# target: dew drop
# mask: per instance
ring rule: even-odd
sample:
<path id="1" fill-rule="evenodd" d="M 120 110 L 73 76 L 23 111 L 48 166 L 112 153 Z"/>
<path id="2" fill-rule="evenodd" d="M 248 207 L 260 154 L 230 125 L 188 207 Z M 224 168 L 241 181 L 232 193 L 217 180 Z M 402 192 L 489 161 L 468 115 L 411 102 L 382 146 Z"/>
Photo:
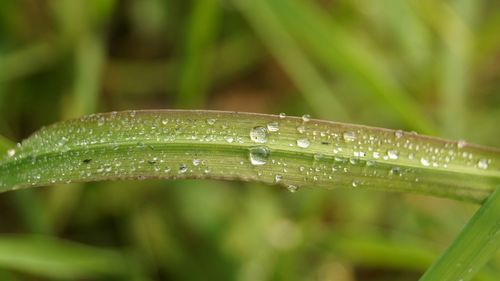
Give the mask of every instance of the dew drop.
<path id="1" fill-rule="evenodd" d="M 361 183 L 357 180 L 353 180 L 351 183 L 352 187 L 358 187 L 360 184 Z"/>
<path id="2" fill-rule="evenodd" d="M 14 149 L 10 149 L 7 151 L 7 155 L 10 157 L 11 157 L 15 156 L 16 152 L 16 150 Z"/>
<path id="3" fill-rule="evenodd" d="M 302 148 L 306 148 L 309 147 L 310 143 L 308 139 L 302 138 L 304 139 L 299 139 L 296 141 L 297 145 L 298 146 Z"/>
<path id="4" fill-rule="evenodd" d="M 182 174 L 183 173 L 187 172 L 188 168 L 185 164 L 181 164 L 179 167 L 179 168 L 178 172 Z"/>
<path id="5" fill-rule="evenodd" d="M 270 132 L 275 132 L 279 131 L 279 123 L 277 122 L 271 122 L 267 124 L 267 130 Z"/>
<path id="6" fill-rule="evenodd" d="M 269 156 L 269 150 L 267 147 L 263 146 L 256 146 L 258 147 L 253 147 L 249 149 L 249 159 L 251 164 L 256 166 L 265 165 Z"/>
<path id="7" fill-rule="evenodd" d="M 302 134 L 306 131 L 305 127 L 301 125 L 302 126 L 298 126 L 297 129 L 297 131 Z"/>
<path id="8" fill-rule="evenodd" d="M 267 131 L 266 127 L 258 126 L 253 128 L 252 128 L 250 132 L 250 137 L 253 142 L 260 143 L 266 143 L 268 138 Z"/>
<path id="9" fill-rule="evenodd" d="M 216 119 L 212 118 L 210 118 L 206 120 L 207 124 L 210 125 L 214 125 L 216 121 Z"/>
<path id="10" fill-rule="evenodd" d="M 401 138 L 404 134 L 405 133 L 401 130 L 396 130 L 395 133 L 395 135 L 397 139 Z"/>
<path id="11" fill-rule="evenodd" d="M 289 192 L 294 193 L 298 191 L 298 186 L 292 185 L 288 185 L 287 187 L 288 191 L 291 191 Z"/>
<path id="12" fill-rule="evenodd" d="M 477 167 L 484 170 L 488 169 L 489 163 L 489 161 L 487 159 L 484 158 L 480 159 L 477 163 Z"/>
<path id="13" fill-rule="evenodd" d="M 395 150 L 388 150 L 387 152 L 387 156 L 391 159 L 396 160 L 394 159 L 398 159 L 398 152 Z"/>
<path id="14" fill-rule="evenodd" d="M 195 158 L 195 160 L 194 158 L 192 162 L 194 166 L 198 166 L 199 165 L 201 161 L 200 160 Z"/>
<path id="15" fill-rule="evenodd" d="M 98 120 L 97 123 L 98 126 L 100 126 L 104 125 L 105 121 L 105 118 L 101 116 Z"/>
<path id="16" fill-rule="evenodd" d="M 232 143 L 234 140 L 235 139 L 231 136 L 228 136 L 224 137 L 224 138 L 227 143 Z"/>
<path id="17" fill-rule="evenodd" d="M 347 142 L 352 142 L 356 140 L 356 135 L 355 133 L 351 131 L 348 131 L 343 133 L 343 139 Z"/>
<path id="18" fill-rule="evenodd" d="M 311 118 L 312 117 L 308 114 L 304 114 L 302 117 L 303 122 L 309 122 Z"/>
<path id="19" fill-rule="evenodd" d="M 457 143 L 457 148 L 460 149 L 464 148 L 467 144 L 465 140 L 461 139 L 463 140 L 458 140 Z"/>
<path id="20" fill-rule="evenodd" d="M 278 183 L 282 181 L 282 176 L 280 175 L 275 175 L 274 181 L 276 182 L 274 183 Z"/>
<path id="21" fill-rule="evenodd" d="M 286 113 L 280 113 L 279 116 L 280 119 L 282 119 L 286 118 L 287 114 L 286 116 Z"/>
<path id="22" fill-rule="evenodd" d="M 421 159 L 420 157 L 420 162 L 422 165 L 427 167 L 430 166 L 430 163 L 428 159 L 423 157 Z"/>

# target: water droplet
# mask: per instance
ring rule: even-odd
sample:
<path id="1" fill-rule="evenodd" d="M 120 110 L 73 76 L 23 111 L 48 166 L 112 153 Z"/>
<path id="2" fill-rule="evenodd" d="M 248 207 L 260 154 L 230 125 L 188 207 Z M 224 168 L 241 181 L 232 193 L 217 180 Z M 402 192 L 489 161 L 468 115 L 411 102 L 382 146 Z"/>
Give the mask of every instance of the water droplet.
<path id="1" fill-rule="evenodd" d="M 358 187 L 360 184 L 361 183 L 357 180 L 353 180 L 351 183 L 352 187 Z"/>
<path id="2" fill-rule="evenodd" d="M 308 139 L 302 138 L 304 139 L 299 139 L 296 141 L 297 145 L 298 146 L 302 148 L 306 148 L 309 147 L 310 143 Z"/>
<path id="3" fill-rule="evenodd" d="M 420 157 L 420 162 L 422 165 L 427 167 L 430 166 L 430 163 L 428 159 L 423 157 L 421 159 Z"/>
<path id="4" fill-rule="evenodd" d="M 291 191 L 289 192 L 294 193 L 298 191 L 298 187 L 294 185 L 288 185 L 287 187 L 288 191 Z"/>
<path id="5" fill-rule="evenodd" d="M 258 147 L 253 147 L 249 149 L 249 157 L 251 164 L 257 166 L 266 164 L 267 160 L 269 156 L 269 150 L 267 147 L 263 146 L 256 146 Z"/>
<path id="6" fill-rule="evenodd" d="M 179 173 L 183 173 L 187 172 L 188 168 L 185 164 L 181 164 L 179 167 Z"/>
<path id="7" fill-rule="evenodd" d="M 302 134 L 306 131 L 305 127 L 301 125 L 302 126 L 298 126 L 297 129 L 297 131 Z"/>
<path id="8" fill-rule="evenodd" d="M 464 148 L 467 144 L 465 140 L 461 139 L 463 140 L 458 140 L 457 143 L 457 148 L 460 149 Z"/>
<path id="9" fill-rule="evenodd" d="M 250 132 L 250 137 L 253 142 L 260 143 L 266 143 L 268 137 L 266 128 L 261 126 L 257 126 L 257 127 L 252 128 Z"/>
<path id="10" fill-rule="evenodd" d="M 206 120 L 207 124 L 210 125 L 214 125 L 216 121 L 216 119 L 212 118 L 210 118 Z"/>
<path id="11" fill-rule="evenodd" d="M 283 119 L 286 118 L 287 114 L 286 116 L 286 113 L 280 113 L 279 116 L 279 118 Z"/>
<path id="12" fill-rule="evenodd" d="M 481 169 L 485 169 L 484 170 L 488 169 L 489 163 L 490 162 L 486 159 L 483 158 L 481 159 L 477 162 L 477 167 Z"/>
<path id="13" fill-rule="evenodd" d="M 356 140 L 356 135 L 355 133 L 351 131 L 348 131 L 343 133 L 343 139 L 347 142 L 352 142 Z"/>
<path id="14" fill-rule="evenodd" d="M 270 132 L 275 132 L 279 131 L 279 123 L 277 122 L 271 122 L 267 124 L 267 130 Z"/>
<path id="15" fill-rule="evenodd" d="M 395 150 L 388 150 L 387 152 L 387 156 L 391 159 L 396 160 L 394 159 L 398 159 L 398 152 Z"/>
<path id="16" fill-rule="evenodd" d="M 277 183 L 281 182 L 282 178 L 282 176 L 280 175 L 275 175 L 275 183 Z"/>
<path id="17" fill-rule="evenodd" d="M 303 122 L 309 122 L 311 117 L 309 114 L 304 114 L 302 117 Z"/>
<path id="18" fill-rule="evenodd" d="M 10 157 L 11 157 L 15 156 L 16 152 L 16 150 L 14 149 L 10 149 L 7 151 L 7 155 Z"/>
<path id="19" fill-rule="evenodd" d="M 201 161 L 200 160 L 195 158 L 195 160 L 194 158 L 192 162 L 194 166 L 198 166 L 199 165 Z"/>
<path id="20" fill-rule="evenodd" d="M 97 124 L 99 125 L 97 126 L 101 126 L 104 125 L 105 121 L 105 118 L 101 116 L 102 117 L 98 118 Z"/>
<path id="21" fill-rule="evenodd" d="M 136 111 L 134 110 L 130 112 L 130 117 L 134 118 L 136 115 Z"/>
<path id="22" fill-rule="evenodd" d="M 231 136 L 226 136 L 224 139 L 227 141 L 225 142 L 232 143 L 234 140 L 235 139 Z"/>
<path id="23" fill-rule="evenodd" d="M 395 135 L 397 139 L 401 138 L 404 134 L 405 133 L 401 130 L 397 130 L 396 132 L 395 130 Z"/>

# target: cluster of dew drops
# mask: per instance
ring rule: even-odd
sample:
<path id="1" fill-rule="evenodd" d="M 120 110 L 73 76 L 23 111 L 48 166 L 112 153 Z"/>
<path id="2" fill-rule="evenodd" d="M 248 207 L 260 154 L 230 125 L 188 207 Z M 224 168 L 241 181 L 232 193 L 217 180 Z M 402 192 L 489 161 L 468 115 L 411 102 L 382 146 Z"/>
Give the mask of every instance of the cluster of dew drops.
<path id="1" fill-rule="evenodd" d="M 479 158 L 474 163 L 475 156 L 469 152 L 459 152 L 467 146 L 466 141 L 450 142 L 444 144 L 444 147 L 437 147 L 427 144 L 414 144 L 407 140 L 402 145 L 398 142 L 392 143 L 395 148 L 387 149 L 384 154 L 370 146 L 367 150 L 371 152 L 370 159 L 366 161 L 367 165 L 373 165 L 374 161 L 395 160 L 401 157 L 397 147 L 401 146 L 408 150 L 415 150 L 423 155 L 418 157 L 418 163 L 425 168 L 445 168 L 456 159 L 464 160 L 470 166 L 472 165 L 481 170 L 487 170 L 492 160 L 485 158 Z M 252 128 L 250 132 L 250 137 L 253 142 L 257 144 L 265 144 L 268 139 L 268 135 L 273 133 L 279 131 L 279 122 L 275 121 L 263 126 L 257 126 Z M 260 145 L 250 148 L 249 155 L 250 163 L 255 166 L 266 165 L 270 150 L 266 145 Z M 361 137 L 354 131 L 347 130 L 341 133 L 341 139 L 346 143 L 355 143 Z M 360 159 L 367 156 L 367 152 L 354 149 L 353 154 L 349 161 L 352 164 L 358 163 Z M 296 139 L 296 146 L 300 148 L 306 149 L 311 145 L 311 141 L 306 137 L 300 137 Z M 302 116 L 302 124 L 296 128 L 298 133 L 303 134 L 306 132 L 305 124 L 310 121 L 310 115 L 306 114 Z M 396 130 L 393 137 L 397 140 L 401 139 L 406 134 L 401 130 Z M 401 169 L 396 166 L 390 170 L 390 174 L 397 174 L 401 175 Z M 299 189 L 297 185 L 287 185 L 288 191 L 295 192 Z M 405 156 L 410 160 L 414 161 L 417 153 L 410 153 Z M 352 187 L 358 187 L 362 182 L 359 180 L 352 180 Z M 281 175 L 275 175 L 275 183 L 282 182 L 283 176 Z M 367 142 L 377 143 L 373 136 L 368 138 Z M 279 119 L 286 119 L 286 114 L 280 112 Z M 333 150 L 335 154 L 343 149 L 339 147 Z M 313 156 L 320 158 L 320 153 Z M 390 138 L 386 143 L 391 144 Z M 416 135 L 415 131 L 409 134 Z M 418 181 L 417 177 L 414 181 Z M 368 137 L 364 136 L 365 140 Z"/>
<path id="2" fill-rule="evenodd" d="M 426 147 L 420 147 L 409 142 L 403 144 L 403 147 L 410 150 L 421 150 L 421 155 L 427 155 L 416 157 L 417 154 L 409 153 L 406 157 L 410 160 L 414 160 L 424 167 L 440 167 L 447 168 L 448 164 L 457 158 L 465 159 L 469 162 L 476 160 L 474 166 L 479 169 L 487 170 L 492 160 L 485 158 L 474 158 L 472 153 L 464 151 L 460 154 L 449 146 L 454 145 L 456 149 L 460 150 L 468 146 L 465 141 L 461 140 L 455 143 L 446 143 L 444 148 L 438 148 L 430 146 Z M 271 151 L 267 144 L 270 136 L 280 130 L 280 121 L 287 118 L 286 113 L 279 113 L 279 120 L 274 120 L 262 125 L 256 126 L 250 129 L 249 136 L 251 141 L 254 145 L 248 149 L 248 160 L 252 166 L 262 166 L 267 165 Z M 353 150 L 352 161 L 366 157 L 368 164 L 374 161 L 385 160 L 389 161 L 396 160 L 401 157 L 397 149 L 397 145 L 383 153 L 370 147 L 366 150 Z M 294 145 L 302 149 L 308 149 L 311 144 L 311 140 L 307 137 L 305 124 L 310 121 L 310 115 L 306 114 L 301 117 L 302 123 L 296 127 L 297 132 L 303 137 L 297 137 Z M 346 143 L 354 144 L 362 137 L 359 132 L 348 130 L 340 133 L 340 138 Z M 283 175 L 277 174 L 274 177 L 274 182 L 286 186 L 289 191 L 294 192 L 298 190 L 298 186 L 291 184 L 284 185 L 283 179 Z M 242 142 L 241 136 L 232 135 L 228 135 L 223 138 L 227 143 Z M 17 152 L 14 148 L 7 151 L 7 160 L 10 158 L 15 158 Z M 180 164 L 178 172 L 181 174 L 188 172 L 188 166 L 185 164 Z M 406 134 L 402 131 L 398 130 L 393 133 L 396 140 L 400 139 Z M 208 118 L 205 120 L 208 125 L 213 125 L 217 122 L 215 118 Z M 99 117 L 97 121 L 98 126 L 102 126 L 105 122 L 104 117 Z M 195 158 L 193 162 L 194 167 L 200 165 L 200 160 Z M 353 187 L 360 185 L 360 181 L 355 180 L 351 182 Z M 342 147 L 338 147 L 332 152 L 335 154 L 342 150 Z M 130 117 L 134 117 L 136 112 L 132 111 Z M 373 138 L 366 141 L 374 142 Z M 2 182 L 0 178 L 0 186 L 2 186 Z M 166 120 L 161 122 L 165 125 Z M 19 144 L 17 149 L 22 148 Z"/>

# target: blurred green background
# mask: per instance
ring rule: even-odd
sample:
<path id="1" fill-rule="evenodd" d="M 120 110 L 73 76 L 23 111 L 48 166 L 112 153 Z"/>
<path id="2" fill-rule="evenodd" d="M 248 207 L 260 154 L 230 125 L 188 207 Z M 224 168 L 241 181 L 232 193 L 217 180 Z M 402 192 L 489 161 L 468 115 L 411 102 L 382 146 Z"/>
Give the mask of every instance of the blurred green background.
<path id="1" fill-rule="evenodd" d="M 269 0 L 18 0 L 0 1 L 0 135 L 18 142 L 42 126 L 91 113 L 132 109 L 172 108 L 212 109 L 300 115 L 307 113 L 319 118 L 413 131 L 500 147 L 500 2 L 496 0 L 407 1 L 391 0 L 368 1 L 352 0 L 291 1 Z M 0 280 L 331 280 L 335 281 L 374 280 L 416 280 L 460 230 L 477 206 L 424 196 L 345 190 L 302 190 L 292 194 L 281 188 L 247 183 L 211 181 L 147 181 L 75 184 L 0 194 Z M 497 255 L 481 273 L 477 280 L 496 280 L 500 274 L 500 259 Z"/>

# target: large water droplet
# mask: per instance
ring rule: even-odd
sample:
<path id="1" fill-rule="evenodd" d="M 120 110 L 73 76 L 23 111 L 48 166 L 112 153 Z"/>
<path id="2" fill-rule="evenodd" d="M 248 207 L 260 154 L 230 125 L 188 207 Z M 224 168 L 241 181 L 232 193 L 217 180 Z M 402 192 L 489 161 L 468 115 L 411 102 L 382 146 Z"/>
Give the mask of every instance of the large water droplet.
<path id="1" fill-rule="evenodd" d="M 286 118 L 287 114 L 286 116 L 286 113 L 280 113 L 279 116 L 279 118 L 283 119 Z"/>
<path id="2" fill-rule="evenodd" d="M 11 157 L 15 156 L 16 152 L 16 150 L 14 149 L 10 149 L 7 151 L 7 155 L 10 157 Z"/>
<path id="3" fill-rule="evenodd" d="M 252 128 L 250 132 L 250 137 L 253 142 L 260 143 L 266 143 L 268 138 L 267 130 L 266 128 L 261 126 L 257 126 L 257 127 Z"/>
<path id="4" fill-rule="evenodd" d="M 304 139 L 299 139 L 296 141 L 297 145 L 298 146 L 302 148 L 306 148 L 309 147 L 310 143 L 311 142 L 307 139 L 303 138 Z"/>
<path id="5" fill-rule="evenodd" d="M 308 114 L 304 114 L 302 117 L 303 122 L 307 122 L 310 121 L 311 116 Z"/>
<path id="6" fill-rule="evenodd" d="M 477 167 L 481 169 L 485 169 L 484 170 L 488 169 L 489 163 L 489 161 L 488 160 L 483 158 L 484 159 L 480 159 L 477 164 Z"/>
<path id="7" fill-rule="evenodd" d="M 271 122 L 267 124 L 267 130 L 270 132 L 275 132 L 279 131 L 279 123 L 277 122 Z"/>
<path id="8" fill-rule="evenodd" d="M 253 147 L 249 149 L 249 159 L 252 165 L 258 166 L 266 164 L 267 160 L 269 156 L 269 150 L 267 147 L 263 146 L 256 146 L 258 147 Z"/>
<path id="9" fill-rule="evenodd" d="M 351 131 L 348 131 L 343 133 L 343 139 L 347 142 L 352 142 L 356 140 L 356 135 L 355 133 Z"/>

